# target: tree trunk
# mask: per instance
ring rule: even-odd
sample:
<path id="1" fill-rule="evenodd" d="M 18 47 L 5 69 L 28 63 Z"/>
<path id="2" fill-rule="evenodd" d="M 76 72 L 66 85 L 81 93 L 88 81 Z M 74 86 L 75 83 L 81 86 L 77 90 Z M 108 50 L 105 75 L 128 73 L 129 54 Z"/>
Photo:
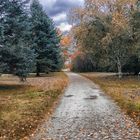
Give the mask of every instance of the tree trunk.
<path id="1" fill-rule="evenodd" d="M 93 68 L 95 67 L 95 64 L 91 58 L 90 57 L 90 61 L 92 65 L 92 70 L 93 72 Z"/>
<path id="2" fill-rule="evenodd" d="M 39 71 L 38 73 L 37 71 L 36 76 L 39 77 L 40 75 Z"/>
<path id="3" fill-rule="evenodd" d="M 26 77 L 21 76 L 20 79 L 21 82 L 25 82 L 26 81 Z"/>
<path id="4" fill-rule="evenodd" d="M 121 59 L 118 59 L 117 64 L 118 70 L 118 74 L 120 80 L 122 77 L 122 66 L 120 60 Z"/>
<path id="5" fill-rule="evenodd" d="M 38 63 L 36 66 L 36 76 L 39 77 L 40 75 L 40 69 Z"/>

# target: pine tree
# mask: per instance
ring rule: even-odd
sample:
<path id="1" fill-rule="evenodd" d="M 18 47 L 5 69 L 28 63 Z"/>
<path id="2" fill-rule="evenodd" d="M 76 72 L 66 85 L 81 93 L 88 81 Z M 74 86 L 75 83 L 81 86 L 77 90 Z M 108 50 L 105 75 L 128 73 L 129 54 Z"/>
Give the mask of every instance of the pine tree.
<path id="1" fill-rule="evenodd" d="M 61 65 L 61 56 L 60 52 L 61 52 L 59 45 L 60 39 L 57 34 L 57 32 L 54 26 L 53 22 L 47 15 L 38 1 L 39 0 L 33 0 L 32 4 L 31 5 L 31 19 L 32 29 L 31 27 L 32 35 L 31 33 L 32 46 L 35 51 L 36 55 L 37 53 L 36 62 L 36 72 L 38 77 L 40 73 L 41 72 L 47 72 L 56 70 L 60 69 Z"/>

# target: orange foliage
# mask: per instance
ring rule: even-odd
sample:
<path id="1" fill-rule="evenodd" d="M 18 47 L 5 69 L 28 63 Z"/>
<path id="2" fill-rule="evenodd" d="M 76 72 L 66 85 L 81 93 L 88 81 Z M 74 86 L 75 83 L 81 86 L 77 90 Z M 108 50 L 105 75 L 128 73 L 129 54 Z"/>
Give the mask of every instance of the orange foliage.
<path id="1" fill-rule="evenodd" d="M 62 36 L 61 42 L 61 46 L 65 46 L 66 47 L 70 45 L 72 40 L 71 39 L 69 36 L 64 36 L 63 38 Z"/>

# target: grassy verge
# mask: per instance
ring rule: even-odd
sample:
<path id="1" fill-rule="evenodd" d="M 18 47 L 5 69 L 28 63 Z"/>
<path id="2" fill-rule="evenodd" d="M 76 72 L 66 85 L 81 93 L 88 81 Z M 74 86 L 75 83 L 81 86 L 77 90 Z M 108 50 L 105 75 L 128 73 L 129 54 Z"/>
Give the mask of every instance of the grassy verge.
<path id="1" fill-rule="evenodd" d="M 112 74 L 102 73 L 83 73 L 82 75 L 88 78 L 100 86 L 103 91 L 114 99 L 122 109 L 136 121 L 139 126 L 140 126 L 140 80 L 138 80 L 138 77 L 132 76 L 126 76 L 122 78 L 124 79 L 119 80 L 117 76 L 113 76 Z"/>
<path id="2" fill-rule="evenodd" d="M 16 139 L 18 140 L 32 133 L 36 128 L 43 118 L 44 118 L 45 114 L 50 114 L 51 110 L 52 107 L 57 100 L 63 92 L 64 88 L 67 86 L 68 80 L 67 76 L 63 73 L 56 73 L 52 74 L 46 76 L 48 77 L 42 77 L 36 78 L 32 76 L 32 77 L 27 79 L 28 81 L 27 83 L 23 84 L 24 83 L 19 83 L 18 79 L 14 77 L 5 78 L 5 77 L 0 78 L 0 139 L 6 139 L 11 140 Z"/>

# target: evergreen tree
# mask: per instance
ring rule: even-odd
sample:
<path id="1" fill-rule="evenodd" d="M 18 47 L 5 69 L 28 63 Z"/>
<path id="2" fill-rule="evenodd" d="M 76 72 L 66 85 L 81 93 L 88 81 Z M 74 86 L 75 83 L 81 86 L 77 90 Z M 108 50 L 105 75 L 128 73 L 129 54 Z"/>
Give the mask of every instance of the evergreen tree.
<path id="1" fill-rule="evenodd" d="M 16 59 L 16 67 L 15 74 L 21 78 L 21 82 L 22 81 L 26 80 L 26 78 L 28 75 L 28 73 L 32 72 L 35 68 L 35 59 L 36 55 L 35 55 L 34 51 L 27 47 L 22 46 L 24 47 L 19 47 L 15 48 L 14 53 L 17 54 L 16 57 L 17 61 Z"/>
<path id="2" fill-rule="evenodd" d="M 1 19 L 0 26 L 0 62 L 1 72 L 6 72 L 10 73 L 15 74 L 21 77 L 26 77 L 29 72 L 30 72 L 31 68 L 29 68 L 29 64 L 30 65 L 32 66 L 34 61 L 34 52 L 29 47 L 29 42 L 28 44 L 27 39 L 28 30 L 27 28 L 29 23 L 27 14 L 25 8 L 26 10 L 26 4 L 27 0 L 26 1 L 20 0 L 7 0 L 1 2 L 0 7 L 2 8 L 0 11 L 0 21 Z M 31 58 L 28 60 L 27 62 L 27 58 Z M 32 59 L 32 61 L 29 60 Z"/>
<path id="3" fill-rule="evenodd" d="M 60 69 L 61 63 L 61 57 L 59 44 L 60 40 L 57 34 L 57 32 L 52 21 L 46 14 L 42 7 L 38 1 L 39 0 L 33 0 L 32 4 L 31 5 L 31 22 L 32 26 L 31 30 L 32 32 L 31 37 L 33 50 L 34 48 L 36 55 L 37 53 L 36 62 L 36 71 L 38 77 L 40 73 L 41 72 L 47 72 L 56 70 Z"/>

